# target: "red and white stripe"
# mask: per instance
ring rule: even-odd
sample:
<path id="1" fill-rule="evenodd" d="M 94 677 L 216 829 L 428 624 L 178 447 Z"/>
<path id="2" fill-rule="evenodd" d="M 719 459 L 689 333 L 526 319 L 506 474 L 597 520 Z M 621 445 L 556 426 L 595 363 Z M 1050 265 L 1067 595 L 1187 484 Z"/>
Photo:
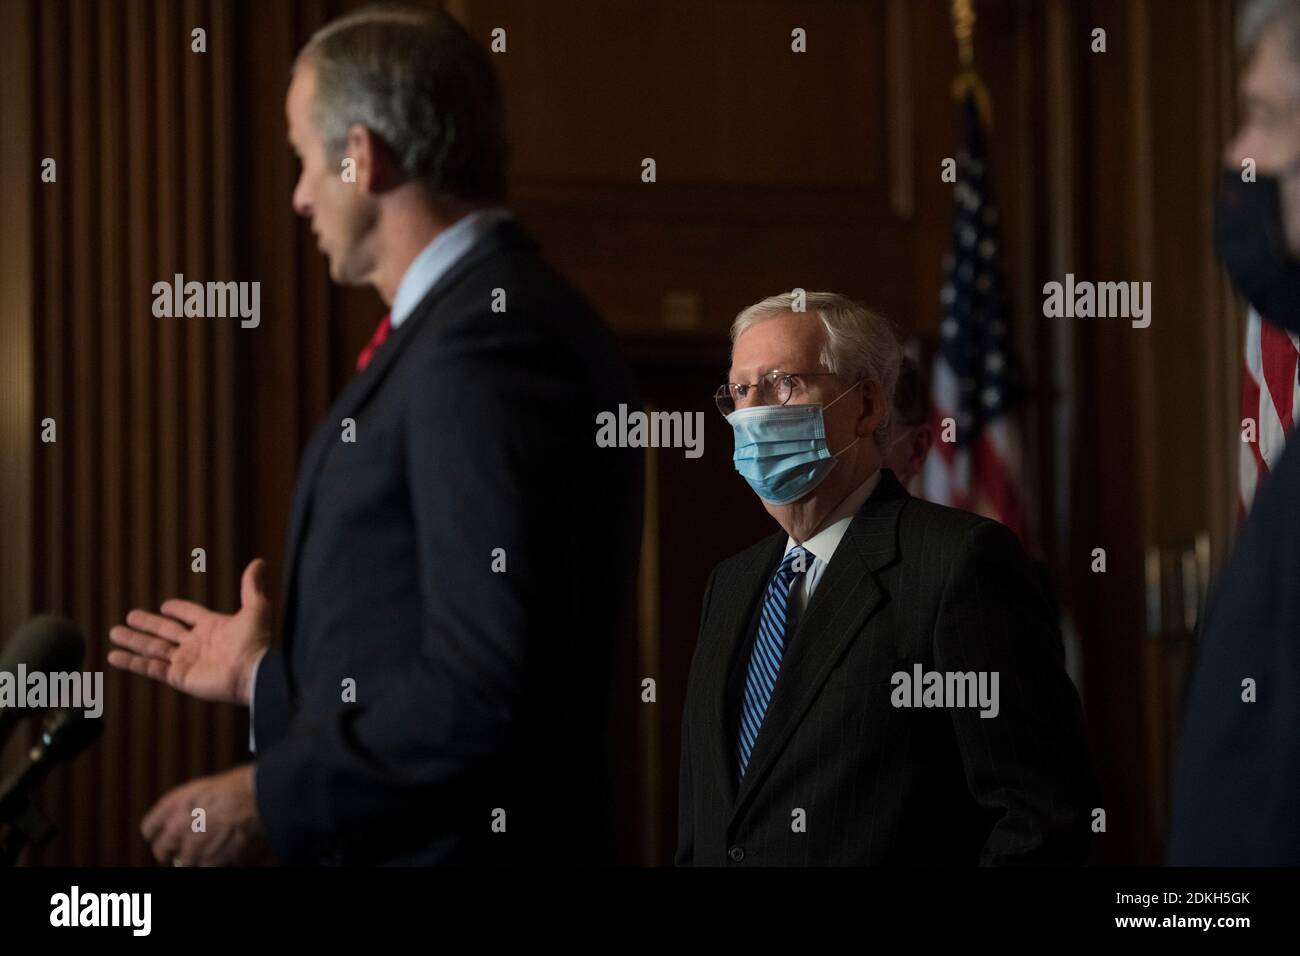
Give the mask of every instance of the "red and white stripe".
<path id="1" fill-rule="evenodd" d="M 1245 517 L 1262 482 L 1279 459 L 1294 423 L 1300 419 L 1300 383 L 1297 379 L 1297 370 L 1300 365 L 1300 338 L 1261 320 L 1253 307 L 1248 314 L 1241 393 L 1241 418 L 1255 420 L 1257 441 L 1242 441 L 1239 463 L 1239 517 Z"/>
<path id="2" fill-rule="evenodd" d="M 926 459 L 922 476 L 923 498 L 933 502 L 972 511 L 1003 522 L 1028 545 L 1027 531 L 1022 499 L 1023 477 L 1023 456 L 1019 430 L 1013 412 L 999 416 L 981 429 L 973 448 L 959 447 L 955 443 L 943 441 L 945 419 L 956 420 L 959 392 L 956 376 L 940 354 L 934 365 L 932 396 L 932 423 L 934 438 L 931 454 Z"/>

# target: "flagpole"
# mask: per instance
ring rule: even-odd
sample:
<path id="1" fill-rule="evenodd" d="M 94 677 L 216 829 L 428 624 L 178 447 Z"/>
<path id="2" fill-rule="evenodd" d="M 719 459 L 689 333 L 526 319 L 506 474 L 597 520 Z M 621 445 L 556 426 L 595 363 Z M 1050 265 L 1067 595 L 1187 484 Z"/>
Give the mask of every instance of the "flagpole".
<path id="1" fill-rule="evenodd" d="M 961 102 L 968 91 L 972 93 L 981 119 L 986 127 L 992 127 L 992 111 L 988 92 L 974 67 L 974 46 L 973 42 L 976 17 L 973 0 L 951 0 L 951 14 L 954 37 L 957 42 L 960 71 L 953 81 L 952 94 L 956 102 Z"/>

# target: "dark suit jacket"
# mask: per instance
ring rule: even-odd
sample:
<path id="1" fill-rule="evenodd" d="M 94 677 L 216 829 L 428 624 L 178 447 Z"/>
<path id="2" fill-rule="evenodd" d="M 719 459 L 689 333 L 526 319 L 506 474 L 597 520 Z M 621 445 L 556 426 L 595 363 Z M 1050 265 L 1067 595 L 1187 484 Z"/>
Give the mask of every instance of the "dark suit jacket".
<path id="1" fill-rule="evenodd" d="M 1228 866 L 1259 865 L 1300 866 L 1300 442 L 1293 438 L 1261 488 L 1207 610 L 1198 659 L 1188 695 L 1175 774 L 1175 791 L 1168 857 L 1172 864 Z M 1255 702 L 1243 702 L 1243 680 L 1255 681 Z"/>
<path id="2" fill-rule="evenodd" d="M 889 470 L 855 516 L 788 641 L 777 682 L 742 784 L 736 785 L 737 704 L 726 703 L 742 687 L 764 592 L 783 554 L 787 536 L 781 531 L 717 566 L 708 584 L 683 719 L 677 863 L 717 865 L 784 865 L 1081 863 L 1086 856 L 1093 785 L 1078 696 L 1062 666 L 1057 624 L 1014 534 L 997 522 L 911 498 Z M 998 671 L 1000 707 L 997 717 L 981 717 L 978 708 L 901 708 L 891 705 L 892 675 L 918 663 L 927 671 Z M 795 810 L 804 810 L 806 832 L 795 832 Z"/>
<path id="3" fill-rule="evenodd" d="M 576 862 L 607 859 L 612 846 L 605 739 L 615 643 L 634 582 L 641 513 L 641 457 L 639 451 L 596 447 L 597 413 L 637 402 L 623 362 L 589 304 L 539 257 L 535 243 L 518 223 L 499 223 L 445 274 L 337 399 L 303 453 L 288 534 L 283 635 L 259 665 L 254 698 L 257 803 L 272 849 L 283 862 Z M 355 420 L 356 442 L 341 441 L 343 420 Z M 494 289 L 505 290 L 506 312 L 492 312 Z M 355 702 L 345 701 L 346 681 L 355 682 Z"/>

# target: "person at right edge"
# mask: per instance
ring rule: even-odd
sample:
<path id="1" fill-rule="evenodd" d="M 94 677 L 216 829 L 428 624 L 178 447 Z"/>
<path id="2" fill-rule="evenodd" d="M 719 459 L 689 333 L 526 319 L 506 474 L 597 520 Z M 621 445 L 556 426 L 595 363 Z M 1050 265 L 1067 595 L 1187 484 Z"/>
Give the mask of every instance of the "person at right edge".
<path id="1" fill-rule="evenodd" d="M 1206 610 L 1199 654 L 1188 694 L 1175 772 L 1175 792 L 1167 859 L 1172 865 L 1300 865 L 1300 449 L 1290 442 L 1258 492 Z M 1295 335 L 1300 327 L 1300 0 L 1257 0 L 1243 7 L 1237 40 L 1245 67 L 1240 83 L 1244 114 L 1241 129 L 1225 155 L 1215 210 L 1215 248 L 1237 289 L 1268 323 Z M 1253 681 L 1254 699 L 1245 691 Z"/>

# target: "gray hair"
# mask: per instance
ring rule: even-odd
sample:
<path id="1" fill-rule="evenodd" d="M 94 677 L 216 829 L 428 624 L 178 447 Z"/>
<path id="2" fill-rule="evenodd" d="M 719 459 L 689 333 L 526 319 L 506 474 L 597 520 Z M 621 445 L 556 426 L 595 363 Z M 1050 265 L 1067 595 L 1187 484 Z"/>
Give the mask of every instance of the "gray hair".
<path id="1" fill-rule="evenodd" d="M 332 163 L 342 159 L 350 126 L 360 124 L 374 132 L 392 151 L 406 175 L 424 183 L 433 195 L 470 200 L 504 200 L 508 155 L 502 91 L 487 54 L 455 19 L 438 9 L 396 5 L 371 6 L 331 22 L 315 33 L 295 59 L 293 70 L 309 63 L 317 73 L 313 120 Z"/>
<path id="2" fill-rule="evenodd" d="M 824 328 L 825 338 L 819 359 L 827 371 L 834 373 L 846 387 L 862 379 L 874 380 L 880 384 L 884 416 L 873 434 L 878 447 L 883 450 L 888 447 L 893 415 L 892 400 L 898 379 L 901 351 L 896 334 L 887 319 L 842 295 L 829 292 L 802 292 L 807 312 L 816 314 Z M 737 315 L 731 326 L 731 340 L 733 344 L 743 332 L 761 321 L 794 312 L 793 306 L 796 293 L 792 291 L 769 297 L 746 308 Z"/>
<path id="3" fill-rule="evenodd" d="M 1243 62 L 1252 56 L 1264 36 L 1278 30 L 1284 31 L 1286 48 L 1293 62 L 1300 66 L 1300 0 L 1250 0 L 1241 9 L 1238 20 L 1236 41 L 1238 53 Z"/>

